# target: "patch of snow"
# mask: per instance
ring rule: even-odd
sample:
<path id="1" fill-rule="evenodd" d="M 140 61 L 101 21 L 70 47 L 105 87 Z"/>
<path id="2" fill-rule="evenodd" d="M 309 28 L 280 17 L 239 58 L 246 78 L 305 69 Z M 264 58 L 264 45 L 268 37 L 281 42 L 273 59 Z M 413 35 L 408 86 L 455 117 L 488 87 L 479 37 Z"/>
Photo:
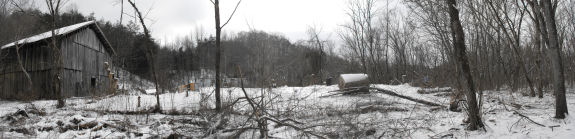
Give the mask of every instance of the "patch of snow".
<path id="1" fill-rule="evenodd" d="M 313 130 L 329 133 L 339 133 L 339 138 L 354 137 L 345 136 L 357 131 L 366 131 L 372 129 L 375 133 L 369 136 L 361 136 L 361 138 L 376 138 L 381 135 L 388 138 L 439 138 L 443 137 L 462 138 L 570 138 L 575 136 L 575 117 L 571 114 L 565 119 L 560 120 L 552 118 L 554 111 L 554 97 L 547 93 L 543 99 L 519 96 L 518 92 L 512 95 L 507 91 L 485 91 L 483 97 L 482 118 L 486 126 L 486 131 L 467 131 L 462 121 L 466 118 L 465 112 L 451 112 L 445 109 L 437 109 L 403 99 L 383 94 L 368 94 L 322 97 L 334 93 L 329 91 L 339 90 L 336 85 L 328 86 L 315 85 L 304 87 L 292 87 L 284 86 L 276 88 L 245 88 L 249 97 L 258 99 L 264 98 L 274 100 L 268 104 L 268 112 L 279 115 L 291 115 L 294 119 L 304 123 L 300 126 L 318 126 Z M 55 109 L 56 101 L 50 100 L 42 100 L 30 102 L 40 109 L 45 109 L 47 116 L 31 116 L 28 122 L 21 126 L 28 127 L 35 127 L 36 135 L 29 135 L 8 131 L 14 127 L 5 122 L 0 122 L 0 130 L 5 138 L 95 138 L 164 138 L 173 133 L 184 134 L 188 137 L 203 137 L 203 126 L 181 121 L 207 121 L 210 117 L 200 117 L 193 115 L 140 114 L 123 115 L 112 112 L 136 112 L 152 108 L 157 104 L 154 94 L 127 93 L 127 94 L 113 96 L 96 99 L 92 98 L 73 98 L 67 99 L 67 107 L 60 109 Z M 175 111 L 182 112 L 202 112 L 207 109 L 214 109 L 214 87 L 206 87 L 197 91 L 183 92 L 171 92 L 159 95 L 163 112 Z M 396 92 L 396 93 L 445 105 L 449 103 L 449 98 L 417 93 L 420 88 L 411 86 L 407 84 L 397 85 L 387 85 L 377 84 L 372 86 Z M 124 131 L 109 127 L 98 130 L 90 129 L 71 130 L 61 133 L 56 130 L 40 131 L 40 127 L 58 127 L 58 120 L 65 125 L 73 125 L 72 119 L 78 119 L 83 124 L 94 121 L 101 124 L 105 123 L 129 127 Z M 299 131 L 270 122 L 268 126 L 270 136 L 283 138 L 295 138 L 304 137 Z M 8 115 L 30 104 L 17 101 L 0 101 L 0 116 Z M 226 104 L 245 96 L 241 88 L 222 88 L 222 102 Z M 236 112 L 243 113 L 251 112 L 251 108 L 246 101 L 240 101 L 233 107 Z M 567 90 L 568 107 L 575 108 L 575 95 L 572 90 Z M 230 125 L 243 123 L 246 117 L 239 115 L 230 117 Z M 546 126 L 538 126 L 514 113 L 519 112 Z M 257 131 L 248 131 L 240 138 L 249 138 L 258 137 Z M 356 127 L 351 129 L 346 123 L 353 123 Z M 226 136 L 229 132 L 214 136 Z M 141 107 L 137 106 L 139 96 Z M 572 108 L 570 113 L 575 113 Z M 522 106 L 511 106 L 517 104 Z"/>

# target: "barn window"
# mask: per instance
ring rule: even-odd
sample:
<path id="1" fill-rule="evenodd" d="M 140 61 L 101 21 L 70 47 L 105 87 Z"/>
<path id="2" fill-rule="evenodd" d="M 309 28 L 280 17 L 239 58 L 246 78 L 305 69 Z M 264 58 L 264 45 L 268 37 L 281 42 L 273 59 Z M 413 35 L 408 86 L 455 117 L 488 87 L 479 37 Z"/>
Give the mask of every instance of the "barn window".
<path id="1" fill-rule="evenodd" d="M 91 87 L 96 87 L 96 77 L 92 77 L 91 80 Z"/>

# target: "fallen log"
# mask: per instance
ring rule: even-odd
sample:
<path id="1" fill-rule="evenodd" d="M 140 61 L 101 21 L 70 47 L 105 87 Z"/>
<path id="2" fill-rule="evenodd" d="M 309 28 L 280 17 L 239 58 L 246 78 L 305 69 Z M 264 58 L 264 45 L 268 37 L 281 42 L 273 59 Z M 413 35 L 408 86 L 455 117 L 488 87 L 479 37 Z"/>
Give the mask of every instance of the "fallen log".
<path id="1" fill-rule="evenodd" d="M 340 90 L 338 90 L 334 91 L 339 93 L 329 94 L 331 95 L 320 96 L 320 98 L 327 97 L 329 97 L 337 95 L 349 95 L 362 94 L 369 93 L 373 92 L 368 90 L 374 90 L 377 92 L 401 98 L 409 100 L 414 102 L 423 104 L 431 106 L 434 106 L 447 107 L 440 104 L 419 99 L 403 95 L 396 93 L 395 92 L 379 88 L 369 87 L 351 87 L 353 88 L 348 88 Z M 367 90 L 368 91 L 365 91 L 363 90 Z"/>
<path id="2" fill-rule="evenodd" d="M 409 96 L 401 95 L 392 91 L 386 90 L 384 89 L 371 87 L 370 89 L 376 90 L 381 93 L 389 95 L 394 96 L 405 99 L 415 102 L 431 106 L 437 106 L 446 107 L 440 104 L 435 103 L 423 100 L 410 97 Z"/>
<path id="3" fill-rule="evenodd" d="M 369 87 L 352 87 L 350 88 L 346 88 L 341 90 L 329 91 L 332 92 L 338 92 L 336 93 L 323 96 L 320 96 L 320 98 L 333 96 L 338 95 L 349 95 L 360 94 L 364 94 L 369 93 Z"/>
<path id="4" fill-rule="evenodd" d="M 443 92 L 451 92 L 452 90 L 453 89 L 449 87 L 445 87 L 443 88 L 423 88 L 418 90 L 417 92 L 420 94 L 429 94 Z"/>
<path id="5" fill-rule="evenodd" d="M 343 90 L 348 88 L 359 87 L 369 87 L 369 83 L 368 76 L 369 75 L 361 73 L 359 74 L 341 74 L 339 77 L 338 82 L 338 86 L 340 90 Z"/>

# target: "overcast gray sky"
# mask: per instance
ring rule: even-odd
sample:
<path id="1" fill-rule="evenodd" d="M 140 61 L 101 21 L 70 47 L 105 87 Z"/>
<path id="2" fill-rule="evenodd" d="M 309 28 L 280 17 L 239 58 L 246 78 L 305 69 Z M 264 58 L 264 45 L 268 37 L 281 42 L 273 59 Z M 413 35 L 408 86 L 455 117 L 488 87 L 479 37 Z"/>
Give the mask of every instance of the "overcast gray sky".
<path id="1" fill-rule="evenodd" d="M 338 44 L 339 37 L 336 32 L 348 19 L 345 13 L 349 0 L 243 0 L 231 22 L 224 28 L 223 32 L 231 32 L 248 31 L 252 27 L 257 30 L 280 34 L 284 35 L 292 41 L 307 39 L 306 29 L 310 26 L 316 26 L 322 29 L 321 39 L 328 39 L 333 40 Z M 195 29 L 199 27 L 203 28 L 207 35 L 211 34 L 215 34 L 214 17 L 214 11 L 213 6 L 209 0 L 136 0 L 139 9 L 143 11 L 147 18 L 146 22 L 151 30 L 153 37 L 157 39 L 160 43 L 171 42 L 176 38 L 191 34 Z M 93 13 L 98 20 L 103 19 L 109 21 L 115 22 L 119 21 L 121 7 L 120 0 L 69 0 L 65 8 L 67 10 L 73 7 L 83 14 L 87 15 Z M 221 20 L 225 21 L 232 12 L 238 0 L 220 0 Z M 380 0 L 376 6 L 383 7 L 389 4 L 389 8 L 398 7 L 398 0 Z M 132 9 L 126 1 L 124 7 L 126 13 L 133 15 Z M 44 0 L 35 0 L 38 7 L 44 9 L 45 5 Z M 123 24 L 134 19 L 128 16 L 124 16 Z"/>
<path id="2" fill-rule="evenodd" d="M 289 38 L 290 40 L 295 41 L 307 38 L 306 31 L 307 27 L 314 25 L 322 28 L 324 38 L 337 39 L 337 35 L 335 32 L 339 25 L 346 23 L 345 10 L 347 0 L 243 0 L 236 14 L 231 21 L 224 29 L 225 32 L 236 32 L 249 30 L 250 26 L 263 31 L 282 34 Z M 197 27 L 203 27 L 207 34 L 213 34 L 214 30 L 214 17 L 213 6 L 209 0 L 136 0 L 137 4 L 141 10 L 147 12 L 147 23 L 151 29 L 154 37 L 162 42 L 166 41 L 170 41 L 179 36 L 184 36 L 189 34 Z M 120 16 L 120 7 L 119 0 L 71 0 L 66 4 L 68 10 L 71 7 L 75 7 L 82 13 L 86 14 L 94 13 L 96 18 L 117 22 Z M 222 20 L 225 20 L 231 13 L 238 0 L 220 0 L 221 8 Z M 126 13 L 133 14 L 130 6 L 125 3 L 124 7 Z M 37 6 L 43 7 L 43 0 L 37 0 Z M 124 24 L 128 20 L 134 20 L 128 16 L 124 16 Z"/>

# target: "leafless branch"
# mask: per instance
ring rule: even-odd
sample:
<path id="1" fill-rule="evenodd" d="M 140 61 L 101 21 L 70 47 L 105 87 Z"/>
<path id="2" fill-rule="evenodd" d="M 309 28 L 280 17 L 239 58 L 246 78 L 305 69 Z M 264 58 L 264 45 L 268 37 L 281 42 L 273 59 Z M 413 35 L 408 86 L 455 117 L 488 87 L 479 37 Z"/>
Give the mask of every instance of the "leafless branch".
<path id="1" fill-rule="evenodd" d="M 221 28 L 225 27 L 229 22 L 236 12 L 236 11 L 238 8 L 242 0 L 239 0 L 234 9 L 232 13 L 225 23 L 221 26 Z"/>

